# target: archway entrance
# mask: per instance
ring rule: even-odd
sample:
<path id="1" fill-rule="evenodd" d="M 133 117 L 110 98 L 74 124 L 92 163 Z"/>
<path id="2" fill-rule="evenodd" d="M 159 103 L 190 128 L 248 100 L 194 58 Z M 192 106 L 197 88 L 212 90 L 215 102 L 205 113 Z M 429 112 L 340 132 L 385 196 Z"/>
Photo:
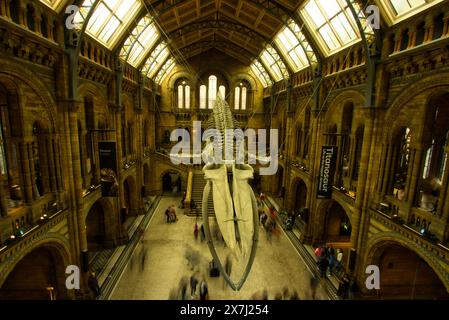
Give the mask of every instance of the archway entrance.
<path id="1" fill-rule="evenodd" d="M 277 197 L 283 198 L 284 196 L 283 182 L 284 178 L 284 171 L 282 166 L 279 166 L 278 169 L 277 176 L 276 174 L 275 189 L 274 191 Z"/>
<path id="2" fill-rule="evenodd" d="M 106 233 L 105 228 L 105 213 L 103 208 L 99 202 L 97 201 L 91 208 L 88 213 L 86 219 L 86 227 L 88 247 L 89 252 L 93 252 L 101 250 L 103 247 Z"/>
<path id="3" fill-rule="evenodd" d="M 129 176 L 123 181 L 124 201 L 124 207 L 121 213 L 121 222 L 124 227 L 124 230 L 127 230 L 132 223 L 132 222 L 137 214 L 137 192 L 135 182 L 133 176 Z"/>
<path id="4" fill-rule="evenodd" d="M 385 299 L 449 299 L 449 293 L 440 279 L 432 268 L 417 254 L 413 251 L 403 246 L 396 243 L 387 242 L 382 246 L 378 248 L 374 255 L 373 264 L 378 265 L 380 270 L 380 298 Z"/>
<path id="5" fill-rule="evenodd" d="M 325 218 L 324 223 L 324 240 L 327 242 L 350 242 L 350 239 L 352 228 L 349 218 L 344 208 L 337 202 L 332 200 L 328 206 L 326 210 Z"/>
<path id="6" fill-rule="evenodd" d="M 298 217 L 306 223 L 308 222 L 309 217 L 307 212 L 303 210 L 306 206 L 307 198 L 307 187 L 303 180 L 298 180 L 296 181 L 294 189 L 293 198 L 293 211 L 300 214 Z"/>
<path id="7" fill-rule="evenodd" d="M 14 268 L 5 281 L 0 289 L 0 300 L 55 300 L 68 299 L 67 292 L 65 285 L 65 268 L 63 258 L 56 248 L 48 246 L 44 246 L 35 249 L 25 256 Z"/>
<path id="8" fill-rule="evenodd" d="M 172 193 L 177 194 L 181 192 L 182 188 L 181 176 L 176 172 L 166 172 L 162 177 L 162 189 L 163 193 Z"/>

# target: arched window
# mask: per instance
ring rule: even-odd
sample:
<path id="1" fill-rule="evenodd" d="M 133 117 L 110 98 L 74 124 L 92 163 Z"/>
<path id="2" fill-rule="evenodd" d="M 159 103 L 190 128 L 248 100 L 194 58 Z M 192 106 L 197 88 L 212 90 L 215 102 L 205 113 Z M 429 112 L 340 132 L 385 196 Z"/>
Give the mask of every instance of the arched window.
<path id="1" fill-rule="evenodd" d="M 209 78 L 208 95 L 208 108 L 211 109 L 213 108 L 213 105 L 216 99 L 217 93 L 217 77 L 213 75 L 212 74 Z"/>
<path id="2" fill-rule="evenodd" d="M 23 197 L 19 169 L 18 152 L 15 142 L 11 139 L 12 133 L 12 125 L 15 114 L 11 105 L 9 92 L 0 85 L 0 195 L 1 193 L 0 202 L 1 206 L 0 217 L 7 215 L 8 208 L 18 206 Z"/>
<path id="3" fill-rule="evenodd" d="M 226 85 L 220 84 L 218 78 L 214 75 L 210 75 L 207 80 L 207 85 L 201 85 L 200 88 L 199 105 L 200 109 L 212 109 L 218 94 L 224 99 L 226 98 Z"/>
<path id="4" fill-rule="evenodd" d="M 185 80 L 178 84 L 177 91 L 177 105 L 179 109 L 190 109 L 190 87 Z"/>
<path id="5" fill-rule="evenodd" d="M 235 110 L 245 110 L 247 109 L 248 93 L 247 85 L 243 82 L 242 82 L 237 86 L 236 86 L 234 94 L 235 94 L 234 99 L 234 106 Z"/>
<path id="6" fill-rule="evenodd" d="M 223 100 L 226 98 L 226 89 L 224 85 L 220 85 L 219 90 L 220 95 Z"/>
<path id="7" fill-rule="evenodd" d="M 412 134 L 411 130 L 408 128 L 403 128 L 398 134 L 396 138 L 395 144 L 396 148 L 395 152 L 397 155 L 395 158 L 397 159 L 395 164 L 393 177 L 394 181 L 394 189 L 400 190 L 404 190 L 407 177 L 410 159 L 410 146 Z"/>
<path id="8" fill-rule="evenodd" d="M 206 109 L 207 107 L 207 89 L 206 85 L 201 85 L 200 88 L 200 109 Z"/>

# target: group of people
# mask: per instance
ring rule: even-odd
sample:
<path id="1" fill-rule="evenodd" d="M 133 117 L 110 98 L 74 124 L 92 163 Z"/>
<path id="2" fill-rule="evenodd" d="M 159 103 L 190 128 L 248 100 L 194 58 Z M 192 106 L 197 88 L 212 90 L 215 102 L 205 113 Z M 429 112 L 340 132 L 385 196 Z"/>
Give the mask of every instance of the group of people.
<path id="1" fill-rule="evenodd" d="M 275 300 L 300 300 L 299 294 L 298 293 L 296 289 L 290 290 L 286 285 L 281 291 L 277 291 L 273 296 L 274 301 Z M 267 289 L 266 288 L 261 291 L 258 291 L 253 294 L 250 298 L 250 300 L 269 300 L 269 294 Z"/>
<path id="2" fill-rule="evenodd" d="M 274 208 L 270 208 L 268 213 L 264 212 L 266 211 L 262 209 L 259 210 L 259 219 L 260 224 L 264 229 L 266 233 L 267 239 L 270 243 L 271 243 L 273 235 L 279 237 L 281 233 L 280 232 L 280 231 L 277 227 L 276 218 L 278 214 Z M 263 206 L 263 203 L 260 205 Z"/>
<path id="3" fill-rule="evenodd" d="M 343 253 L 341 249 L 334 249 L 332 245 L 327 246 L 326 244 L 315 249 L 315 254 L 317 258 L 317 264 L 320 271 L 321 277 L 329 276 L 333 274 L 334 270 L 340 271 L 342 269 L 342 265 Z"/>
<path id="4" fill-rule="evenodd" d="M 166 222 L 169 223 L 173 223 L 177 221 L 178 220 L 176 214 L 176 208 L 174 204 L 172 204 L 165 210 Z"/>
<path id="5" fill-rule="evenodd" d="M 191 274 L 190 279 L 188 276 L 184 276 L 181 278 L 178 286 L 170 291 L 169 298 L 171 300 L 209 300 L 209 296 L 208 285 L 206 281 L 204 276 L 200 276 L 199 272 L 195 272 Z"/>

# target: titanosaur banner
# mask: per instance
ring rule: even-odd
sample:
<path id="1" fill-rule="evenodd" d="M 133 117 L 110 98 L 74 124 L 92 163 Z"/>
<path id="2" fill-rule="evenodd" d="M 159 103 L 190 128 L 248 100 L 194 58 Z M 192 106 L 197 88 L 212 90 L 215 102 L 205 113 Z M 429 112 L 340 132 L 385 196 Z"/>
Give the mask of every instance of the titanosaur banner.
<path id="1" fill-rule="evenodd" d="M 319 199 L 330 199 L 332 194 L 333 179 L 335 174 L 337 157 L 338 147 L 336 146 L 322 146 L 321 160 L 318 180 L 317 197 Z"/>
<path id="2" fill-rule="evenodd" d="M 117 197 L 118 195 L 117 167 L 116 148 L 116 141 L 99 141 L 98 143 L 100 168 L 101 172 L 101 180 L 102 196 L 107 197 Z"/>

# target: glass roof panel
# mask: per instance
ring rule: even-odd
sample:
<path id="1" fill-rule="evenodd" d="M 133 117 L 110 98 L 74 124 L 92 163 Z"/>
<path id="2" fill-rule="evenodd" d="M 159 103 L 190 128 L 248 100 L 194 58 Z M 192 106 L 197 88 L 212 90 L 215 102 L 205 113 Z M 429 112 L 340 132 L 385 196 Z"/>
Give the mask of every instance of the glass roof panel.
<path id="1" fill-rule="evenodd" d="M 346 0 L 310 0 L 299 11 L 312 33 L 317 39 L 326 55 L 330 55 L 356 42 L 361 40 L 358 28 L 355 20 L 348 7 Z"/>
<path id="2" fill-rule="evenodd" d="M 147 16 L 141 19 L 128 38 L 125 42 L 122 48 L 120 53 L 120 57 L 132 65 L 137 68 L 142 62 L 154 45 L 159 38 L 159 34 L 150 16 Z"/>
<path id="3" fill-rule="evenodd" d="M 88 23 L 86 30 L 87 33 L 110 49 L 114 46 L 115 42 L 124 31 L 127 26 L 135 17 L 138 12 L 141 8 L 142 4 L 140 0 L 100 0 Z M 80 11 L 75 18 L 75 22 L 80 23 L 81 24 L 86 18 L 93 4 L 94 0 L 85 0 L 83 3 Z"/>
<path id="4" fill-rule="evenodd" d="M 175 62 L 174 58 L 169 58 L 158 73 L 156 77 L 155 78 L 155 82 L 159 84 L 163 81 L 168 74 L 170 74 L 171 70 L 175 67 Z"/>
<path id="5" fill-rule="evenodd" d="M 150 56 L 145 63 L 144 68 L 143 66 L 142 72 L 148 76 L 150 78 L 152 78 L 160 68 L 162 66 L 166 59 L 169 55 L 169 51 L 165 42 L 161 42 L 153 51 Z"/>
<path id="6" fill-rule="evenodd" d="M 66 2 L 63 0 L 40 0 L 40 1 L 54 10 L 57 11 L 59 10 L 60 6 L 63 2 Z"/>
<path id="7" fill-rule="evenodd" d="M 288 26 L 284 27 L 284 29 L 279 33 L 275 39 L 275 41 L 280 49 L 284 57 L 292 68 L 294 72 L 296 72 L 303 68 L 309 66 L 309 62 L 306 54 L 300 42 L 301 40 L 304 45 L 305 39 L 301 32 L 290 23 Z M 298 40 L 297 36 L 302 37 Z M 296 24 L 293 25 L 297 26 Z M 295 33 L 292 32 L 295 31 Z"/>
<path id="8" fill-rule="evenodd" d="M 257 60 L 255 60 L 251 66 L 251 68 L 253 72 L 259 79 L 264 87 L 265 88 L 272 84 L 270 77 L 267 72 L 263 65 Z"/>
<path id="9" fill-rule="evenodd" d="M 276 51 L 271 45 L 267 45 L 265 50 L 262 53 L 260 57 L 262 62 L 265 66 L 268 71 L 277 82 L 281 80 L 289 77 L 287 69 L 284 63 L 281 58 Z"/>
<path id="10" fill-rule="evenodd" d="M 410 17 L 430 7 L 445 0 L 385 0 L 381 1 L 377 1 L 383 8 L 390 23 L 393 24 Z"/>

